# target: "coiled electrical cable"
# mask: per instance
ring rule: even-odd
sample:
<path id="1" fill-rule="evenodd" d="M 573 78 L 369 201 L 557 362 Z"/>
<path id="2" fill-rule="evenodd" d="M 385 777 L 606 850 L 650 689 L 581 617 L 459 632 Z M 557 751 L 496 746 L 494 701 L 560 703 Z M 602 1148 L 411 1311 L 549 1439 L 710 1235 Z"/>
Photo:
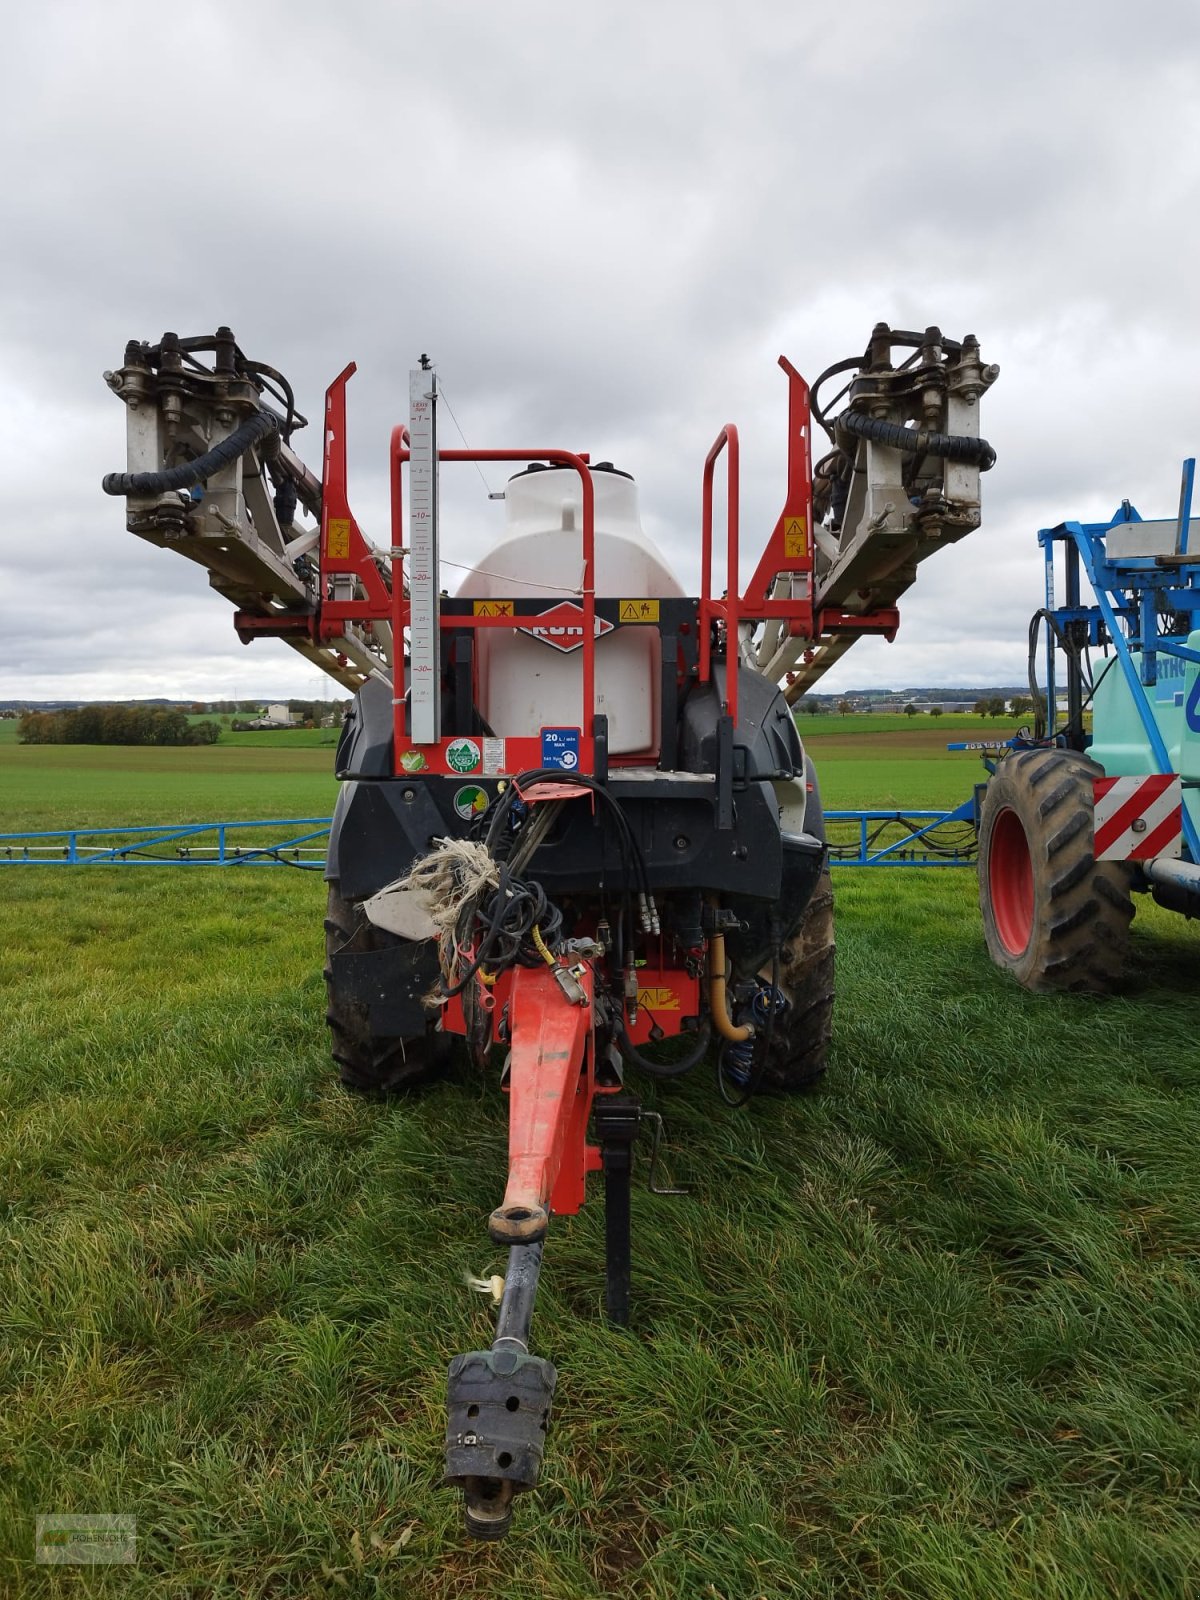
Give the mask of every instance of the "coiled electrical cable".
<path id="1" fill-rule="evenodd" d="M 738 1109 L 747 1104 L 760 1087 L 772 1043 L 776 1017 L 788 1009 L 789 1002 L 780 989 L 781 964 L 779 951 L 776 947 L 772 960 L 772 974 L 769 986 L 763 983 L 750 1005 L 757 1030 L 744 1044 L 734 1045 L 727 1044 L 717 1053 L 716 1068 L 717 1086 L 723 1102 L 732 1109 Z M 735 1050 L 746 1067 L 746 1077 L 740 1085 L 742 1092 L 735 1098 L 729 1094 L 728 1081 L 732 1076 L 725 1069 L 725 1058 Z"/>
<path id="2" fill-rule="evenodd" d="M 460 950 L 475 942 L 474 953 L 468 965 L 458 972 L 453 982 L 442 982 L 442 993 L 448 998 L 461 994 L 478 974 L 485 971 L 490 979 L 513 966 L 539 966 L 545 958 L 536 941 L 540 938 L 544 947 L 552 948 L 559 943 L 562 930 L 562 913 L 548 899 L 540 884 L 523 882 L 502 869 L 498 885 L 487 897 L 470 901 L 463 907 L 455 931 L 455 943 Z"/>

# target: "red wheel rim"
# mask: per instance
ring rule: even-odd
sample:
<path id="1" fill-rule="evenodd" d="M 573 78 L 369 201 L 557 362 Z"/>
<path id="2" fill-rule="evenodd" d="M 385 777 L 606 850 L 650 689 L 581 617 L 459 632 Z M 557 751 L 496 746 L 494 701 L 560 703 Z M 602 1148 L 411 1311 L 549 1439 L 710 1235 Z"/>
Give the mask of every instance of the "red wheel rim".
<path id="1" fill-rule="evenodd" d="M 1025 828 L 1013 809 L 1005 808 L 997 816 L 993 829 L 989 854 L 988 887 L 996 929 L 1007 952 L 1014 957 L 1022 956 L 1029 946 L 1033 931 L 1034 912 L 1033 868 Z"/>

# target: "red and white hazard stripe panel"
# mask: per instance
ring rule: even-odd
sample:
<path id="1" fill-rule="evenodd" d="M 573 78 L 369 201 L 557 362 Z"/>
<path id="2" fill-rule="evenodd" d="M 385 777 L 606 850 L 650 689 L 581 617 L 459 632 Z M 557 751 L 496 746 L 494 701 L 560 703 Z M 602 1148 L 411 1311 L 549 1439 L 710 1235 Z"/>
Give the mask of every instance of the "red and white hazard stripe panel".
<path id="1" fill-rule="evenodd" d="M 1180 855 L 1182 838 L 1182 786 L 1179 776 L 1155 774 L 1135 777 L 1108 777 L 1094 780 L 1094 859 L 1099 860 L 1131 860 Z"/>

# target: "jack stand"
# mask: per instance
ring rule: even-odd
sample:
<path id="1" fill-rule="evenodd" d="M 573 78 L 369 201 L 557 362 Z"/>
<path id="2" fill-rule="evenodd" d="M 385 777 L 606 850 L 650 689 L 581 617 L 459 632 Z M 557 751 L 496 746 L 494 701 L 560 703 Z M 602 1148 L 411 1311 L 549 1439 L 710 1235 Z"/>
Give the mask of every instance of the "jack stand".
<path id="1" fill-rule="evenodd" d="M 631 1278 L 631 1196 L 632 1146 L 638 1135 L 642 1114 L 639 1102 L 627 1096 L 601 1096 L 593 1104 L 593 1119 L 601 1150 L 605 1183 L 606 1269 L 606 1314 L 618 1326 L 628 1325 Z"/>

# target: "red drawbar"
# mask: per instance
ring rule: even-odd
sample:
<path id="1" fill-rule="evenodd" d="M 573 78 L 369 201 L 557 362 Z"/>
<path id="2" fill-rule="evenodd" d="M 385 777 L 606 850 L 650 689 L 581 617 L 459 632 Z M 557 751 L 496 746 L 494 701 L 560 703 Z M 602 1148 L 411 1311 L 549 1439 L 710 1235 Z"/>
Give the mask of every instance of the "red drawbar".
<path id="1" fill-rule="evenodd" d="M 587 996 L 587 1005 L 571 1004 L 547 965 L 513 970 L 510 1004 L 511 1060 L 509 1075 L 509 1174 L 501 1212 L 541 1212 L 551 1206 L 556 1213 L 574 1214 L 582 1203 L 587 1161 L 586 1130 L 594 1092 L 593 1035 L 594 978 L 590 966 L 585 962 L 577 977 Z"/>

